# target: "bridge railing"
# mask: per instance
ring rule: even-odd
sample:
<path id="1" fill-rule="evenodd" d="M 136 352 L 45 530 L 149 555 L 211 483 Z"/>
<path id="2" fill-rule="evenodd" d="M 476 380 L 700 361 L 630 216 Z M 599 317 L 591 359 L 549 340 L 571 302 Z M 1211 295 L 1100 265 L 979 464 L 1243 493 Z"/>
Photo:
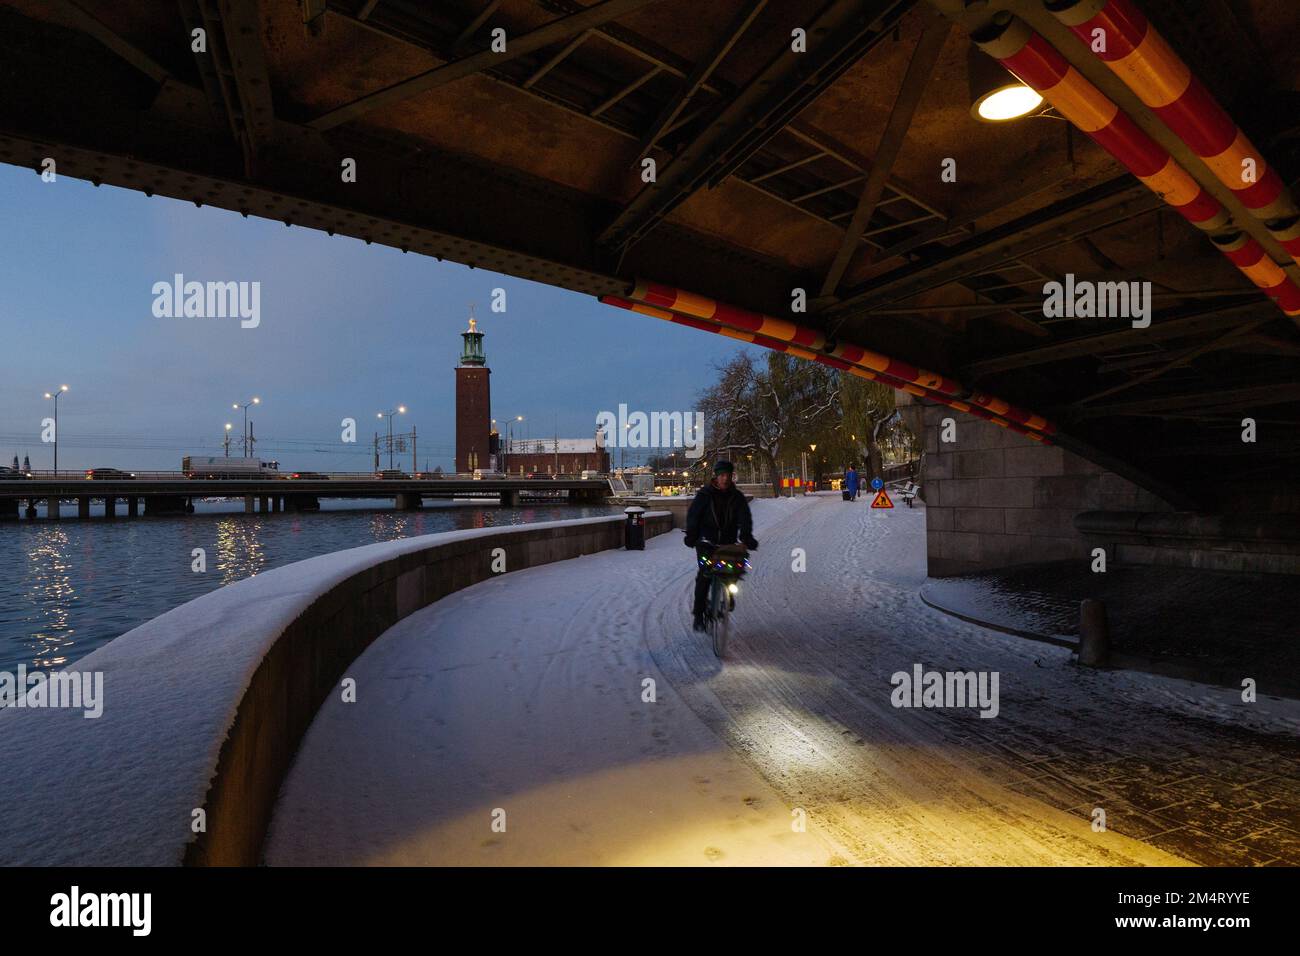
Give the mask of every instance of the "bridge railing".
<path id="1" fill-rule="evenodd" d="M 381 473 L 371 471 L 357 472 L 325 471 L 302 469 L 297 472 L 282 470 L 278 472 L 239 474 L 231 473 L 229 478 L 215 478 L 210 480 L 298 480 L 291 477 L 296 473 L 315 479 L 344 480 L 369 480 L 384 479 Z M 549 477 L 521 479 L 517 476 L 494 476 L 477 479 L 470 473 L 446 473 L 406 472 L 403 478 L 385 480 L 422 481 L 450 480 L 455 481 L 481 480 L 485 482 L 502 481 L 535 481 L 539 483 L 553 480 L 574 481 L 585 480 L 575 476 L 553 479 Z M 22 473 L 20 478 L 13 478 L 0 474 L 0 481 L 9 480 L 74 481 L 95 479 L 87 477 L 90 469 L 58 470 L 33 469 Z M 177 481 L 189 479 L 190 473 L 182 471 L 131 471 L 120 469 L 121 475 L 104 476 L 116 480 L 162 480 Z M 603 478 L 587 480 L 603 481 Z"/>

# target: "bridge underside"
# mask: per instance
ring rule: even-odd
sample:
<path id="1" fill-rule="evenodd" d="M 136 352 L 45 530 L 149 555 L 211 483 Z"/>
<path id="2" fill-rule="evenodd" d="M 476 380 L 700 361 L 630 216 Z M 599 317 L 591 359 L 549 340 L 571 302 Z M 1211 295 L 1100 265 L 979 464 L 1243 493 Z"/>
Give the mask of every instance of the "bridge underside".
<path id="1" fill-rule="evenodd" d="M 51 157 L 61 174 L 315 228 L 601 296 L 623 297 L 641 279 L 791 322 L 820 337 L 815 352 L 849 343 L 929 371 L 1053 421 L 1056 440 L 1154 489 L 1195 494 L 1210 475 L 1238 490 L 1282 481 L 1300 453 L 1300 331 L 1201 233 L 1089 138 L 1053 112 L 995 126 L 970 118 L 969 34 L 1002 8 L 1018 14 L 1168 153 L 1291 280 L 1300 274 L 1277 235 L 1037 0 L 993 0 L 963 20 L 962 2 L 911 0 L 604 0 L 451 0 L 433 5 L 405 0 L 178 0 L 2 0 L 0 14 L 5 89 L 0 101 L 0 161 L 39 169 Z M 1176 2 L 1136 2 L 1289 185 L 1299 172 L 1300 8 L 1291 0 Z M 1070 273 L 1083 280 L 1151 281 L 1156 309 L 1148 329 L 1117 318 L 1045 318 L 1041 287 Z M 1259 441 L 1241 441 L 1242 418 L 1256 419 Z M 806 30 L 807 53 L 791 51 L 793 30 Z M 806 291 L 808 311 L 793 311 L 795 288 Z M 644 158 L 655 160 L 655 182 L 644 181 Z M 206 49 L 193 50 L 193 30 L 203 29 Z M 496 29 L 504 30 L 505 50 L 491 48 Z M 341 173 L 355 159 L 355 183 Z"/>

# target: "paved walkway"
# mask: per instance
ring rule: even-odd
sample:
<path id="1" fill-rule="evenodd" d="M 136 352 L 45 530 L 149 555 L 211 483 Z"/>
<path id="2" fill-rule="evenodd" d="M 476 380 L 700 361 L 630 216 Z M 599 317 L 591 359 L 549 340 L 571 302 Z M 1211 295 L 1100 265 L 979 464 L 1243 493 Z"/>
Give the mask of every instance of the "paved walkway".
<path id="1" fill-rule="evenodd" d="M 284 788 L 267 847 L 271 864 L 360 863 L 724 863 L 1059 864 L 1300 863 L 1300 705 L 1279 700 L 1247 705 L 1230 691 L 1142 674 L 1083 670 L 1069 663 L 1069 652 L 966 624 L 923 605 L 917 594 L 924 577 L 924 509 L 879 512 L 832 497 L 755 502 L 761 549 L 739 599 L 737 630 L 727 662 L 719 663 L 688 623 L 691 559 L 677 532 L 652 540 L 644 553 L 613 552 L 504 576 L 452 596 L 402 622 L 374 644 L 348 672 L 359 681 L 357 703 L 328 702 L 316 718 Z M 971 709 L 898 709 L 891 704 L 891 676 L 917 665 L 944 671 L 999 672 L 999 714 L 987 720 Z M 1106 831 L 1092 829 L 1095 809 L 1105 810 Z M 654 680 L 656 702 L 643 701 L 645 680 Z M 491 825 L 505 811 L 505 833 Z"/>

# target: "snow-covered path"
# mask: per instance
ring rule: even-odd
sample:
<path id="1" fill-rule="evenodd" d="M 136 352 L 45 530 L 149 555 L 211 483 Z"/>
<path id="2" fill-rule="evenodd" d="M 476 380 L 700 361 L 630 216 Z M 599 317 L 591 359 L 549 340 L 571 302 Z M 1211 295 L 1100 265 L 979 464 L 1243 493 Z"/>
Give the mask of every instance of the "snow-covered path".
<path id="1" fill-rule="evenodd" d="M 635 863 L 1156 864 L 1214 861 L 1206 849 L 1227 842 L 1204 817 L 1224 809 L 1241 831 L 1223 861 L 1256 862 L 1275 857 L 1246 838 L 1283 830 L 1273 821 L 1288 808 L 1266 788 L 1279 766 L 1295 769 L 1300 709 L 1288 702 L 1263 701 L 1247 710 L 1236 693 L 1137 674 L 1088 671 L 1072 666 L 1064 650 L 987 631 L 932 611 L 916 595 L 924 574 L 924 510 L 878 512 L 831 497 L 754 502 L 760 550 L 742 589 L 728 661 L 717 662 L 704 637 L 689 630 L 688 600 L 694 564 L 677 531 L 652 540 L 644 553 L 611 552 L 507 575 L 452 595 L 394 626 L 352 666 L 358 702 L 329 701 L 313 723 L 281 795 L 266 852 L 272 864 L 360 863 L 603 864 Z M 998 671 L 1000 697 L 997 717 L 982 719 L 976 709 L 902 709 L 892 706 L 890 675 L 916 665 L 939 671 Z M 1242 787 L 1264 780 L 1258 817 L 1240 814 Z M 1094 833 L 1092 811 L 1106 810 L 1108 830 Z M 644 702 L 645 680 L 654 680 L 655 702 Z M 492 829 L 497 810 L 504 811 L 505 833 Z M 806 813 L 807 833 L 791 827 Z M 794 571 L 802 548 L 807 571 Z"/>

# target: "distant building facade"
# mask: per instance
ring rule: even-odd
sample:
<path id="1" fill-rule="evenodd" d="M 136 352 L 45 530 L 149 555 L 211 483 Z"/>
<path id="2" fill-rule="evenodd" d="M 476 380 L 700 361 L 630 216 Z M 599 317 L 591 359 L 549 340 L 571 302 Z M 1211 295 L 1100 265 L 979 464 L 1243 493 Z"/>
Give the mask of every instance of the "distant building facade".
<path id="1" fill-rule="evenodd" d="M 504 456 L 503 469 L 512 476 L 535 474 L 550 476 L 555 474 L 577 475 L 585 470 L 608 473 L 610 469 L 610 456 L 603 444 L 603 435 L 598 431 L 595 437 L 588 439 L 512 439 L 503 443 Z"/>

